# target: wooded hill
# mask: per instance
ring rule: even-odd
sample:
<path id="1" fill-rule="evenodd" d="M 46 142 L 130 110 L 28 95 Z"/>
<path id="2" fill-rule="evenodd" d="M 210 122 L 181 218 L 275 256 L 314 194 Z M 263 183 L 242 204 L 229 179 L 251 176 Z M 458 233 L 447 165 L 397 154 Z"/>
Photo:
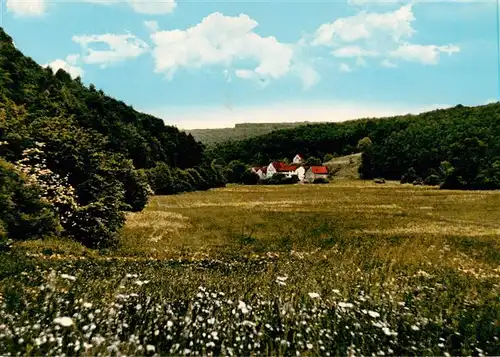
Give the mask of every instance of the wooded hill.
<path id="1" fill-rule="evenodd" d="M 266 134 L 279 129 L 286 129 L 308 124 L 310 122 L 295 122 L 293 123 L 249 123 L 235 124 L 234 128 L 201 129 L 196 129 L 184 130 L 188 133 L 192 134 L 195 139 L 208 146 L 211 146 L 229 141 L 235 141 L 244 140 L 253 137 Z"/>
<path id="2" fill-rule="evenodd" d="M 446 187 L 461 188 L 500 188 L 500 102 L 481 106 L 467 107 L 460 105 L 450 108 L 431 111 L 417 115 L 408 115 L 377 119 L 365 119 L 336 123 L 312 124 L 291 129 L 280 130 L 264 135 L 237 142 L 221 144 L 211 150 L 211 156 L 221 158 L 226 161 L 239 160 L 254 165 L 260 165 L 299 153 L 306 157 L 312 156 L 322 158 L 327 154 L 343 156 L 364 150 L 360 172 L 362 178 L 382 177 L 388 179 L 401 179 L 403 175 L 414 179 L 434 176 L 447 183 Z M 366 137 L 370 139 L 364 149 L 358 147 L 358 141 Z"/>
<path id="3" fill-rule="evenodd" d="M 15 48 L 11 37 L 0 28 L 0 240 L 6 236 L 19 239 L 62 233 L 94 246 L 108 245 L 124 221 L 123 210 L 139 211 L 146 205 L 151 188 L 158 193 L 167 194 L 213 187 L 225 184 L 221 174 L 204 159 L 204 146 L 191 136 L 172 126 L 166 126 L 162 120 L 136 111 L 130 106 L 107 95 L 93 86 L 85 87 L 79 78 L 74 80 L 62 69 L 55 73 L 49 68 L 44 68 Z"/>

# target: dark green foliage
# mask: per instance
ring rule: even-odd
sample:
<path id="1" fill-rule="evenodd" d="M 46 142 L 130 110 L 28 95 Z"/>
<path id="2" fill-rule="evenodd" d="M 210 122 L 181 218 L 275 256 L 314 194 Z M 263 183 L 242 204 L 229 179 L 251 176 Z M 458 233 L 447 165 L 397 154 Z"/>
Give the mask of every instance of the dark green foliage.
<path id="1" fill-rule="evenodd" d="M 171 168 L 166 164 L 162 162 L 158 162 L 155 167 L 147 170 L 148 180 L 155 194 L 160 195 L 169 195 L 175 193 L 174 184 L 174 179 L 172 175 Z"/>
<path id="2" fill-rule="evenodd" d="M 318 177 L 320 178 L 316 178 L 313 180 L 313 184 L 325 184 L 329 183 L 329 180 L 328 179 L 323 177 Z"/>
<path id="3" fill-rule="evenodd" d="M 400 182 L 401 184 L 410 183 L 412 184 L 418 177 L 413 167 L 410 167 L 406 173 L 402 175 Z"/>
<path id="4" fill-rule="evenodd" d="M 241 180 L 243 184 L 248 185 L 256 185 L 259 181 L 260 180 L 259 175 L 258 175 L 250 170 L 246 170 L 242 176 Z"/>
<path id="5" fill-rule="evenodd" d="M 24 240 L 40 238 L 50 235 L 57 235 L 60 231 L 60 226 L 56 217 L 49 204 L 44 202 L 40 198 L 40 191 L 38 187 L 27 183 L 26 179 L 19 173 L 15 170 L 13 165 L 0 158 L 0 240 L 4 239 L 8 237 L 15 240 Z"/>
<path id="6" fill-rule="evenodd" d="M 322 164 L 321 159 L 318 158 L 313 156 L 311 156 L 306 159 L 306 164 L 311 165 L 320 165 Z"/>
<path id="7" fill-rule="evenodd" d="M 130 207 L 128 210 L 135 212 L 141 211 L 145 207 L 148 202 L 149 196 L 153 193 L 150 186 L 148 182 L 148 177 L 144 169 L 137 170 L 133 169 L 126 172 L 126 177 L 124 178 L 125 188 L 125 201 Z"/>
<path id="8" fill-rule="evenodd" d="M 441 177 L 435 174 L 431 174 L 423 181 L 424 185 L 433 186 L 435 186 L 440 185 L 442 180 Z"/>
<path id="9" fill-rule="evenodd" d="M 84 87 L 79 79 L 73 80 L 64 70 L 59 70 L 54 74 L 51 69 L 43 68 L 15 48 L 11 39 L 0 27 L 0 142 L 8 142 L 0 147 L 0 156 L 11 162 L 19 160 L 23 151 L 34 146 L 36 142 L 43 142 L 47 168 L 61 177 L 68 177 L 68 182 L 76 191 L 76 207 L 68 207 L 68 212 L 76 208 L 71 220 L 62 223 L 66 233 L 90 246 L 99 247 L 114 243 L 115 234 L 124 222 L 123 210 L 141 211 L 147 203 L 150 190 L 148 180 L 158 193 L 166 194 L 203 189 L 223 184 L 218 172 L 211 169 L 204 171 L 203 175 L 193 167 L 206 166 L 203 144 L 195 141 L 192 135 L 181 132 L 175 127 L 165 126 L 163 120 L 136 111 L 122 102 L 108 96 L 94 86 Z M 29 201 L 36 193 L 23 193 L 31 204 L 30 208 L 14 206 L 24 210 L 16 213 L 19 219 L 29 220 L 36 203 Z M 5 222 L 9 235 L 19 236 L 12 227 L 11 219 L 1 219 Z M 32 237 L 39 233 L 25 233 Z"/>
<path id="10" fill-rule="evenodd" d="M 248 169 L 246 165 L 242 162 L 237 160 L 233 160 L 225 167 L 223 172 L 224 176 L 229 183 L 242 183 L 243 176 L 246 170 Z"/>

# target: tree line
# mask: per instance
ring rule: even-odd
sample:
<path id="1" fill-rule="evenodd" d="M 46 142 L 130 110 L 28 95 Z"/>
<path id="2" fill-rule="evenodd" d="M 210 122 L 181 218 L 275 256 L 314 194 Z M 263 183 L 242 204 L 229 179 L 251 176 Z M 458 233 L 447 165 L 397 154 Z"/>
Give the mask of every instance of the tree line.
<path id="1" fill-rule="evenodd" d="M 435 110 L 417 115 L 407 115 L 375 119 L 363 119 L 337 123 L 311 124 L 292 129 L 278 130 L 268 134 L 237 142 L 230 142 L 218 145 L 210 150 L 210 155 L 227 161 L 238 160 L 253 165 L 263 165 L 276 158 L 286 157 L 298 152 L 308 156 L 320 157 L 341 156 L 363 151 L 360 176 L 365 179 L 382 178 L 407 182 L 424 181 L 442 184 L 442 188 L 471 189 L 500 189 L 500 102 L 486 105 L 473 107 L 458 105 L 452 108 Z M 357 143 L 365 138 L 371 144 L 364 148 Z"/>

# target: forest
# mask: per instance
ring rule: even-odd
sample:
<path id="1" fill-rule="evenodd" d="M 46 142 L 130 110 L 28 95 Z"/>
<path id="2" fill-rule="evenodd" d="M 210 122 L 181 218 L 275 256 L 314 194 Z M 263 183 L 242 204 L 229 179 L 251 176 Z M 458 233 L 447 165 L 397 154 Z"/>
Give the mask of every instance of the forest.
<path id="1" fill-rule="evenodd" d="M 8 239 L 27 239 L 50 235 L 67 235 L 91 247 L 109 246 L 115 244 L 117 233 L 123 225 L 126 211 L 140 211 L 146 206 L 150 194 L 171 194 L 187 191 L 202 190 L 225 185 L 222 169 L 210 163 L 204 153 L 204 145 L 198 142 L 190 135 L 164 124 L 163 120 L 136 111 L 130 106 L 107 95 L 93 85 L 86 87 L 79 78 L 73 79 L 62 69 L 55 73 L 49 68 L 43 68 L 32 59 L 23 55 L 14 45 L 11 37 L 0 28 L 0 241 Z"/>
<path id="2" fill-rule="evenodd" d="M 404 183 L 425 182 L 441 184 L 441 188 L 468 189 L 500 189 L 500 102 L 486 105 L 473 107 L 458 105 L 452 108 L 435 110 L 417 115 L 410 115 L 373 119 L 363 119 L 337 123 L 311 124 L 291 129 L 278 130 L 268 134 L 237 142 L 228 142 L 218 145 L 210 150 L 210 155 L 228 162 L 235 160 L 254 165 L 260 165 L 299 153 L 306 157 L 312 156 L 319 158 L 347 155 L 362 151 L 362 163 L 360 169 L 360 176 L 365 179 L 382 178 L 393 180 L 400 180 Z"/>

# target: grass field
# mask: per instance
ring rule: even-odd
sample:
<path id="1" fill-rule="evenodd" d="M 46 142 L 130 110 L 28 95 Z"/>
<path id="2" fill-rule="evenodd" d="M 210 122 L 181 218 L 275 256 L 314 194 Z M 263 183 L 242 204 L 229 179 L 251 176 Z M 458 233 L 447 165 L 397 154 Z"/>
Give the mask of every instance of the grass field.
<path id="1" fill-rule="evenodd" d="M 74 243 L 57 240 L 35 241 L 18 244 L 9 252 L 0 255 L 0 286 L 2 290 L 0 316 L 0 354 L 45 355 L 96 355 L 100 354 L 145 355 L 350 355 L 500 355 L 500 192 L 460 192 L 392 183 L 378 185 L 368 182 L 346 180 L 327 185 L 261 186 L 231 186 L 223 189 L 153 198 L 145 211 L 129 215 L 117 250 L 90 251 Z"/>

